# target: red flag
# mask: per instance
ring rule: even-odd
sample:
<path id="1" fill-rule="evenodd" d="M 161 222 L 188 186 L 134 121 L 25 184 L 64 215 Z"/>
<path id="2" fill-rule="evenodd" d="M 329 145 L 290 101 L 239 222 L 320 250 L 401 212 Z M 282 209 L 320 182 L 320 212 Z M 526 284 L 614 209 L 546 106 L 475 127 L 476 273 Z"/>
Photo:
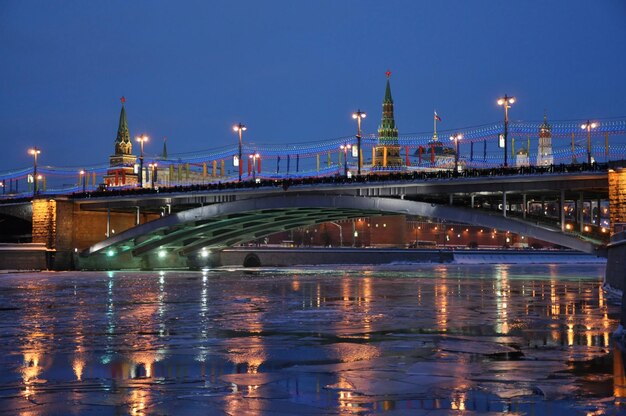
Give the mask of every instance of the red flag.
<path id="1" fill-rule="evenodd" d="M 435 110 L 434 115 L 435 120 L 440 121 L 442 121 L 441 117 L 439 116 L 438 115 L 436 112 Z"/>

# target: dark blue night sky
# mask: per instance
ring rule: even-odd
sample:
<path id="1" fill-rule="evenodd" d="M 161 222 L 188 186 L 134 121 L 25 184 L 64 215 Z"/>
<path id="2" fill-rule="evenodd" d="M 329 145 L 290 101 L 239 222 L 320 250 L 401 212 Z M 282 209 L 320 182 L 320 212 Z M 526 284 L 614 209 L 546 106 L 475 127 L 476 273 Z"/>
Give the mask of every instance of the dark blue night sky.
<path id="1" fill-rule="evenodd" d="M 81 166 L 107 163 L 116 135 L 121 96 L 125 96 L 131 135 L 146 133 L 153 139 L 146 147 L 146 154 L 161 153 L 162 138 L 167 136 L 169 154 L 208 149 L 236 142 L 231 124 L 241 121 L 247 124 L 246 140 L 261 143 L 293 143 L 353 135 L 356 128 L 350 114 L 358 108 L 368 111 L 364 132 L 374 132 L 379 124 L 386 70 L 390 70 L 399 134 L 431 131 L 434 107 L 443 119 L 441 130 L 501 121 L 503 111 L 494 101 L 505 92 L 519 99 L 510 112 L 512 120 L 541 120 L 545 108 L 551 120 L 626 116 L 626 3 L 621 0 L 588 1 L 574 0 L 509 2 L 497 1 L 180 1 L 2 1 L 0 5 L 0 135 L 5 148 L 0 154 L 0 171 L 32 164 L 27 148 L 37 144 L 42 150 L 41 163 L 59 166 Z"/>

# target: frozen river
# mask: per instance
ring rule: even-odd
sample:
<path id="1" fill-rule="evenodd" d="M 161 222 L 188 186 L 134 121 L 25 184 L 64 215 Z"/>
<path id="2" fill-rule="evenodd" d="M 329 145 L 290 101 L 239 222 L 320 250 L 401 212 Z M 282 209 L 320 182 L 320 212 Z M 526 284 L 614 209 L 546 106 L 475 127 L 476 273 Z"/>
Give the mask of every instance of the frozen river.
<path id="1" fill-rule="evenodd" d="M 619 307 L 602 292 L 603 265 L 458 265 L 454 264 L 370 267 L 324 267 L 248 270 L 223 269 L 206 272 L 106 272 L 28 273 L 0 275 L 0 414 L 15 415 L 197 415 L 201 414 L 256 415 L 376 414 L 403 415 L 483 414 L 580 415 L 626 414 L 621 403 L 626 392 L 622 353 L 613 347 L 610 335 L 617 325 Z"/>

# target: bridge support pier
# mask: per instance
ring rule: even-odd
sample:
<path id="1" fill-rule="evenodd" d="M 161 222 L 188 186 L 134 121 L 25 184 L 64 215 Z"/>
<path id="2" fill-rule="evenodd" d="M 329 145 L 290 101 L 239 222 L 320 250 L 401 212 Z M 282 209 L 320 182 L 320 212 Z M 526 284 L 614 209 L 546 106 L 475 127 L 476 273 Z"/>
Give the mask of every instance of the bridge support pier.
<path id="1" fill-rule="evenodd" d="M 584 203 L 584 199 L 583 192 L 580 192 L 579 197 L 579 207 L 577 212 L 578 214 L 579 230 L 582 234 L 584 231 Z"/>
<path id="2" fill-rule="evenodd" d="M 524 194 L 522 196 L 522 213 L 523 219 L 526 219 L 527 209 L 527 196 L 528 195 Z"/>
<path id="3" fill-rule="evenodd" d="M 626 232 L 620 232 L 615 234 L 611 237 L 611 241 L 607 246 L 607 261 L 605 279 L 604 283 L 612 288 L 617 289 L 622 291 L 620 322 L 622 329 L 626 328 Z"/>
<path id="4" fill-rule="evenodd" d="M 111 235 L 111 215 L 110 208 L 107 208 L 106 227 L 106 232 L 105 234 L 108 239 Z"/>
<path id="5" fill-rule="evenodd" d="M 561 189 L 560 196 L 559 208 L 560 210 L 560 216 L 561 232 L 565 232 L 566 229 L 565 224 L 565 191 Z"/>
<path id="6" fill-rule="evenodd" d="M 503 205 L 502 211 L 503 209 L 503 216 L 506 217 L 507 215 L 507 193 L 505 192 L 503 192 L 502 207 Z"/>

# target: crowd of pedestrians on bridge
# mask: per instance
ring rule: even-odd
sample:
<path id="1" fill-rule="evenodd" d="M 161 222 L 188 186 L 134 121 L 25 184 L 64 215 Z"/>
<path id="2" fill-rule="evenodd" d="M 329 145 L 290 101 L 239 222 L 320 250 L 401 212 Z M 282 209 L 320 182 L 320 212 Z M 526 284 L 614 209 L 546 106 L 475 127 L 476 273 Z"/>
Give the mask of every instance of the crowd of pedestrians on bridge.
<path id="1" fill-rule="evenodd" d="M 595 163 L 589 164 L 585 163 L 577 164 L 565 164 L 542 166 L 498 167 L 480 169 L 472 168 L 457 172 L 449 170 L 415 171 L 372 171 L 364 175 L 348 177 L 341 175 L 333 176 L 271 179 L 265 178 L 252 179 L 244 181 L 214 182 L 206 184 L 196 184 L 172 186 L 160 186 L 156 188 L 140 188 L 136 187 L 120 188 L 108 188 L 102 187 L 97 191 L 80 192 L 72 194 L 72 198 L 86 198 L 112 196 L 124 196 L 203 191 L 230 190 L 273 187 L 287 189 L 296 186 L 348 184 L 386 182 L 421 181 L 464 178 L 493 177 L 515 175 L 552 174 L 605 171 L 610 167 L 607 163 Z"/>

